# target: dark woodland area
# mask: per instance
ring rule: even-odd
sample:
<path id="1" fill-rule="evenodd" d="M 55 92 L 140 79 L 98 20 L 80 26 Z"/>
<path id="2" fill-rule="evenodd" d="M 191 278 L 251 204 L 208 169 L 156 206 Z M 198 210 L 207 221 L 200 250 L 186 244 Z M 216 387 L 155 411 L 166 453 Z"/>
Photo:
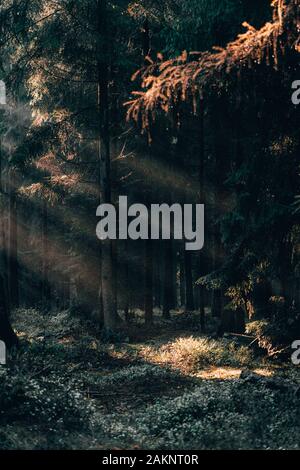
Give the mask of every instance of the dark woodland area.
<path id="1" fill-rule="evenodd" d="M 0 449 L 300 449 L 300 90 L 300 4 L 297 0 L 0 0 L 0 339 L 6 348 L 6 364 L 0 365 Z M 118 204 L 120 194 L 128 197 L 128 204 L 205 204 L 205 242 L 202 250 L 188 251 L 184 239 L 99 239 L 96 234 L 98 204 Z"/>

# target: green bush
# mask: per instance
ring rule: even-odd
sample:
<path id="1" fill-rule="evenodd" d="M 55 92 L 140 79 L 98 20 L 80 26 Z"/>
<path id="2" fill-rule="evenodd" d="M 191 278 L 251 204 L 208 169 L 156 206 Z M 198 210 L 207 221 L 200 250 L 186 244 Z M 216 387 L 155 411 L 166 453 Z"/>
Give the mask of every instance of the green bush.
<path id="1" fill-rule="evenodd" d="M 264 319 L 251 322 L 247 325 L 246 331 L 257 338 L 259 346 L 267 351 L 268 356 L 283 358 L 290 356 L 290 350 L 289 348 L 294 340 L 297 339 L 297 332 L 300 331 L 300 313 L 288 318 L 284 315 L 271 319 Z"/>
<path id="2" fill-rule="evenodd" d="M 114 413 L 102 421 L 102 434 L 119 441 L 137 442 L 143 447 L 159 449 L 240 449 L 272 448 L 299 449 L 300 435 L 300 400 L 291 393 L 272 390 L 261 384 L 252 385 L 237 380 L 232 382 L 204 382 L 193 391 L 173 399 L 162 398 L 153 405 L 149 405 L 135 414 L 128 414 L 122 418 Z"/>
<path id="3" fill-rule="evenodd" d="M 59 428 L 66 427 L 73 429 L 81 427 L 88 422 L 92 409 L 90 404 L 84 397 L 80 390 L 80 385 L 73 380 L 53 375 L 51 377 L 31 378 L 29 374 L 17 372 L 17 375 L 12 371 L 4 369 L 0 369 L 0 422 L 4 423 L 16 421 L 24 421 L 41 424 L 51 431 Z"/>
<path id="4" fill-rule="evenodd" d="M 93 385 L 97 386 L 99 390 L 103 390 L 112 391 L 116 389 L 121 390 L 130 387 L 134 389 L 138 387 L 166 386 L 176 383 L 177 385 L 179 381 L 185 379 L 180 374 L 169 369 L 157 366 L 145 364 L 145 365 L 132 366 L 105 376 L 95 376 L 91 378 Z"/>

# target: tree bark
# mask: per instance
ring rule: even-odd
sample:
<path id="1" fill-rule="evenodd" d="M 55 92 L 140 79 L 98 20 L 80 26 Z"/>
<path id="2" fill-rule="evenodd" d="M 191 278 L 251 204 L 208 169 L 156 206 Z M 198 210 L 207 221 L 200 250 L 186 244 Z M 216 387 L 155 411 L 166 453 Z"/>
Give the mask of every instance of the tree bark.
<path id="1" fill-rule="evenodd" d="M 0 276 L 0 297 L 1 301 L 0 310 L 0 340 L 4 341 L 5 345 L 9 349 L 15 346 L 18 346 L 18 339 L 10 323 L 9 318 L 9 311 L 6 296 L 5 282 L 3 276 Z"/>
<path id="2" fill-rule="evenodd" d="M 172 304 L 172 290 L 173 292 L 172 283 L 172 257 L 173 253 L 172 246 L 172 239 L 163 241 L 164 252 L 163 253 L 164 264 L 163 277 L 163 317 L 168 319 L 170 316 L 170 311 Z"/>
<path id="3" fill-rule="evenodd" d="M 200 139 L 199 166 L 199 174 L 200 196 L 200 203 L 203 204 L 204 202 L 204 164 L 205 152 L 204 129 L 204 101 L 202 98 L 199 105 Z M 200 311 L 200 324 L 201 332 L 205 332 L 205 307 L 204 290 L 203 286 L 199 286 L 200 291 L 199 294 L 200 298 L 199 299 L 200 303 L 199 307 Z M 204 258 L 203 253 L 200 252 L 200 271 L 201 275 L 205 275 L 204 262 Z"/>
<path id="4" fill-rule="evenodd" d="M 109 47 L 107 17 L 107 4 L 106 0 L 97 0 L 98 20 L 98 41 L 99 45 L 98 56 L 98 103 L 99 125 L 98 155 L 99 167 L 100 203 L 111 203 L 111 173 L 110 150 L 110 132 L 109 109 Z M 117 316 L 116 307 L 114 299 L 113 276 L 113 264 L 112 241 L 108 239 L 101 242 L 101 279 L 100 296 L 103 310 L 104 328 L 110 331 L 116 330 Z"/>
<path id="5" fill-rule="evenodd" d="M 18 231 L 17 208 L 17 201 L 15 189 L 15 179 L 12 170 L 10 173 L 10 180 L 11 186 L 9 190 L 9 248 L 8 265 L 9 287 L 9 301 L 11 307 L 19 307 L 19 280 L 18 257 Z"/>
<path id="6" fill-rule="evenodd" d="M 43 202 L 42 223 L 42 245 L 43 265 L 42 270 L 43 268 L 42 277 L 42 292 L 43 304 L 45 308 L 49 308 L 51 299 L 51 291 L 49 279 L 49 254 L 48 231 L 48 211 L 47 202 L 44 198 Z"/>
<path id="7" fill-rule="evenodd" d="M 3 208 L 4 204 L 3 201 L 2 172 L 2 154 L 1 141 L 0 144 L 0 194 L 1 198 L 0 202 L 1 206 L 0 231 L 0 239 L 1 243 L 0 248 L 0 340 L 4 341 L 5 344 L 8 349 L 12 348 L 14 346 L 18 346 L 18 338 L 13 329 L 10 322 L 10 311 L 8 290 L 7 273 L 7 267 L 5 247 L 4 221 Z"/>
<path id="8" fill-rule="evenodd" d="M 186 305 L 185 280 L 184 261 L 184 255 L 182 251 L 180 253 L 180 303 L 181 307 L 184 307 Z"/>
<path id="9" fill-rule="evenodd" d="M 222 316 L 223 305 L 222 298 L 222 293 L 221 289 L 217 289 L 212 291 L 211 311 L 212 316 L 220 319 Z"/>
<path id="10" fill-rule="evenodd" d="M 152 324 L 153 320 L 153 243 L 151 239 L 145 241 L 145 322 L 147 325 Z"/>
<path id="11" fill-rule="evenodd" d="M 186 311 L 190 311 L 194 310 L 194 296 L 193 287 L 192 268 L 191 257 L 191 253 L 185 249 L 184 252 L 185 275 L 186 295 Z"/>
<path id="12" fill-rule="evenodd" d="M 124 286 L 124 314 L 126 323 L 130 323 L 130 315 L 129 311 L 130 307 L 130 273 L 129 268 L 130 270 L 129 263 L 130 258 L 129 253 L 129 244 L 127 239 L 125 242 L 126 243 L 125 254 L 125 259 Z"/>
<path id="13" fill-rule="evenodd" d="M 153 320 L 153 243 L 151 239 L 145 241 L 145 254 L 144 252 L 145 260 L 144 264 L 145 270 L 145 287 L 144 300 L 145 318 L 145 322 L 147 325 L 152 324 Z M 147 64 L 146 58 L 149 54 L 150 48 L 150 37 L 149 22 L 147 17 L 144 22 L 143 27 L 142 51 L 145 65 Z M 152 191 L 150 190 L 149 198 L 153 197 L 152 196 Z M 151 228 L 149 225 L 149 233 L 151 233 Z M 150 207 L 150 204 L 147 205 Z"/>

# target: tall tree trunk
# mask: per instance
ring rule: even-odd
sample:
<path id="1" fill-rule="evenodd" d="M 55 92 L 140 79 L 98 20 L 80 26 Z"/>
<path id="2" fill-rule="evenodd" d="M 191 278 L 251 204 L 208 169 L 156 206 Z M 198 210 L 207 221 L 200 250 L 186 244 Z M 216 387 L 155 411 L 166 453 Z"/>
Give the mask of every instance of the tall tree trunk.
<path id="1" fill-rule="evenodd" d="M 151 239 L 145 241 L 145 323 L 149 325 L 153 323 L 153 243 Z"/>
<path id="2" fill-rule="evenodd" d="M 171 268 L 172 272 L 171 283 L 171 309 L 176 309 L 177 307 L 177 277 L 176 279 L 177 273 L 177 254 L 176 247 L 174 241 L 172 243 L 172 247 Z"/>
<path id="3" fill-rule="evenodd" d="M 145 291 L 144 295 L 145 323 L 149 325 L 153 323 L 153 243 L 151 239 L 145 241 L 145 260 L 144 264 L 145 270 Z M 143 33 L 142 50 L 145 66 L 147 63 L 146 57 L 149 55 L 150 47 L 150 37 L 149 22 L 147 18 L 146 18 L 143 25 Z M 151 189 L 149 193 L 149 197 L 151 200 L 152 194 Z M 151 232 L 151 226 L 149 226 L 149 235 Z M 149 209 L 151 204 L 148 204 Z"/>
<path id="4" fill-rule="evenodd" d="M 100 203 L 111 203 L 111 176 L 110 147 L 109 99 L 109 46 L 107 16 L 107 0 L 97 0 L 98 20 L 98 42 L 99 46 L 98 53 L 98 98 L 99 130 L 98 153 L 99 165 Z M 101 283 L 100 294 L 102 302 L 104 325 L 105 330 L 113 331 L 116 327 L 117 319 L 113 282 L 113 263 L 112 242 L 109 238 L 101 242 Z"/>
<path id="5" fill-rule="evenodd" d="M 3 275 L 0 275 L 0 297 L 1 301 L 0 310 L 0 340 L 4 341 L 5 345 L 9 349 L 14 346 L 18 346 L 18 339 L 10 323 L 9 318 L 9 309 L 7 299 L 6 289 L 5 282 Z"/>
<path id="6" fill-rule="evenodd" d="M 4 218 L 3 211 L 4 203 L 3 198 L 5 197 L 3 193 L 2 180 L 2 151 L 1 140 L 0 142 L 0 197 L 1 195 L 0 204 L 1 208 L 0 221 L 0 340 L 4 342 L 7 348 L 9 349 L 14 346 L 18 346 L 18 339 L 11 325 L 9 317 L 10 317 L 10 311 L 8 291 L 7 272 L 7 267 L 5 247 Z"/>
<path id="7" fill-rule="evenodd" d="M 204 160 L 205 156 L 204 125 L 204 100 L 201 98 L 199 106 L 200 141 L 199 164 L 199 174 L 200 196 L 200 203 L 203 204 L 204 202 Z M 205 305 L 204 290 L 203 286 L 199 286 L 200 292 L 199 291 L 200 299 L 200 303 L 199 307 L 200 311 L 200 327 L 202 332 L 206 331 L 205 330 Z M 202 277 L 205 273 L 204 258 L 203 253 L 200 253 L 200 273 Z"/>
<path id="8" fill-rule="evenodd" d="M 164 259 L 163 282 L 163 316 L 166 318 L 170 318 L 170 311 L 174 303 L 173 296 L 174 291 L 173 284 L 173 243 L 172 239 L 163 241 L 164 253 Z"/>
<path id="9" fill-rule="evenodd" d="M 7 262 L 6 264 L 5 241 L 3 221 L 3 215 L 2 213 L 1 228 L 0 226 L 1 234 L 1 239 L 0 262 L 0 340 L 4 341 L 8 349 L 14 346 L 18 346 L 18 339 L 10 323 L 9 316 L 10 318 L 10 310 L 8 290 L 8 284 L 6 274 L 6 270 Z"/>
<path id="10" fill-rule="evenodd" d="M 120 318 L 118 314 L 118 263 L 118 247 L 117 240 L 113 240 L 111 241 L 112 247 L 112 275 L 113 297 L 113 302 L 114 304 L 113 309 L 115 312 L 116 319 L 117 323 L 120 319 Z"/>
<path id="11" fill-rule="evenodd" d="M 126 245 L 125 250 L 125 257 L 124 264 L 125 262 L 124 283 L 124 314 L 126 323 L 130 323 L 130 312 L 129 314 L 130 306 L 130 268 L 129 264 L 130 260 L 129 251 L 129 245 L 128 240 L 125 240 Z"/>
<path id="12" fill-rule="evenodd" d="M 213 290 L 212 293 L 211 308 L 211 312 L 212 316 L 217 318 L 221 319 L 222 315 L 223 308 L 222 293 L 221 289 L 217 289 L 219 290 Z"/>
<path id="13" fill-rule="evenodd" d="M 194 300 L 193 283 L 192 268 L 191 253 L 185 249 L 184 250 L 184 259 L 185 269 L 186 301 L 186 310 L 190 311 L 194 310 Z"/>
<path id="14" fill-rule="evenodd" d="M 170 318 L 170 311 L 172 304 L 172 283 L 173 285 L 172 278 L 172 257 L 173 253 L 172 246 L 172 239 L 168 240 L 164 240 L 162 244 L 164 249 L 163 252 L 164 269 L 163 272 L 163 316 L 166 318 Z"/>
<path id="15" fill-rule="evenodd" d="M 185 280 L 184 261 L 184 255 L 183 251 L 180 251 L 180 306 L 182 307 L 186 305 Z"/>
<path id="16" fill-rule="evenodd" d="M 162 271 L 161 252 L 161 243 L 160 241 L 153 246 L 156 247 L 154 259 L 155 259 L 154 268 L 154 290 L 155 296 L 154 300 L 155 302 L 155 306 L 159 308 L 160 309 L 162 305 Z"/>
<path id="17" fill-rule="evenodd" d="M 9 248 L 8 265 L 9 287 L 9 299 L 11 307 L 19 307 L 19 280 L 18 257 L 18 231 L 17 208 L 17 201 L 15 189 L 15 180 L 14 175 L 12 170 L 10 173 L 9 206 Z"/>
<path id="18" fill-rule="evenodd" d="M 42 293 L 43 303 L 44 307 L 48 309 L 50 307 L 51 295 L 51 291 L 49 279 L 49 253 L 48 230 L 48 211 L 47 202 L 45 198 L 43 201 L 42 224 L 42 245 L 43 261 L 42 270 L 43 268 L 42 277 Z"/>

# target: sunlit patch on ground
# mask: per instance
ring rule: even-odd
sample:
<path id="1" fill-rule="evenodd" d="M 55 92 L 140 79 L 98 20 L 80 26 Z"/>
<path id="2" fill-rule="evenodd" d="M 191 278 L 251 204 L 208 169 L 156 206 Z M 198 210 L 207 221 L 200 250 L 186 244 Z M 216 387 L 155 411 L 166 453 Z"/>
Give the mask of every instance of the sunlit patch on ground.
<path id="1" fill-rule="evenodd" d="M 256 368 L 258 369 L 254 369 L 253 372 L 259 375 L 266 377 L 270 377 L 274 375 L 274 370 L 268 369 Z"/>
<path id="2" fill-rule="evenodd" d="M 200 379 L 212 380 L 214 379 L 219 380 L 223 380 L 234 379 L 239 378 L 241 371 L 241 369 L 234 368 L 228 367 L 212 367 L 208 369 L 205 369 L 195 374 L 195 377 L 202 378 Z"/>
<path id="3" fill-rule="evenodd" d="M 194 374 L 195 377 L 208 380 L 223 380 L 238 379 L 243 369 L 242 368 L 226 367 L 211 367 L 200 371 Z M 266 377 L 270 377 L 274 374 L 273 370 L 260 368 L 255 368 L 257 369 L 253 369 L 253 372 L 259 375 Z"/>
<path id="4" fill-rule="evenodd" d="M 167 365 L 180 371 L 185 374 L 191 374 L 200 373 L 207 374 L 207 370 L 212 366 L 234 370 L 238 370 L 255 365 L 254 357 L 251 350 L 244 346 L 237 345 L 233 342 L 221 339 L 217 340 L 209 339 L 202 336 L 191 336 L 181 333 L 180 335 L 171 340 L 154 344 L 145 344 L 139 351 L 139 356 L 148 362 L 163 365 Z"/>

